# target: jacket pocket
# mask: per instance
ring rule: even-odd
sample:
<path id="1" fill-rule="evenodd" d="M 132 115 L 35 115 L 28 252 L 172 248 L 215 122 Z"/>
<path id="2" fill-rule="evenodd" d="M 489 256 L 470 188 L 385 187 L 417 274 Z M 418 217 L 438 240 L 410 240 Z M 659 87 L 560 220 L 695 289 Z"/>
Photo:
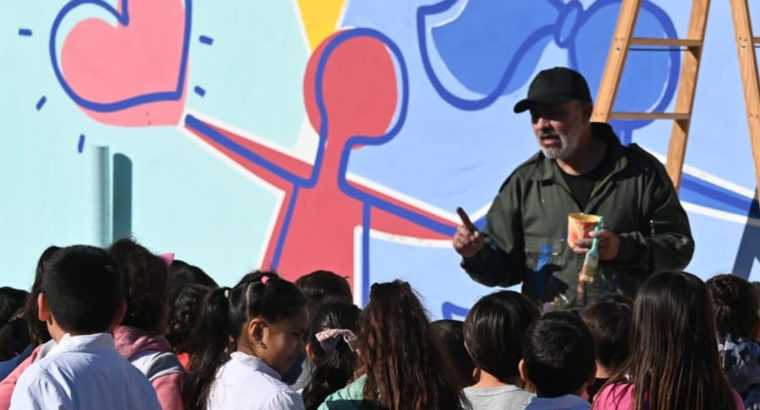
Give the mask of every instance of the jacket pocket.
<path id="1" fill-rule="evenodd" d="M 526 267 L 533 271 L 545 270 L 550 265 L 559 267 L 561 271 L 565 265 L 565 257 L 564 253 L 567 246 L 565 239 L 527 236 L 525 239 L 525 247 Z"/>
<path id="2" fill-rule="evenodd" d="M 568 262 L 566 253 L 567 245 L 564 239 L 540 237 L 525 237 L 525 245 L 526 267 L 530 270 L 524 280 L 524 293 L 531 295 L 535 302 L 542 302 L 553 301 L 557 296 L 565 293 L 568 289 L 568 284 L 560 278 Z"/>

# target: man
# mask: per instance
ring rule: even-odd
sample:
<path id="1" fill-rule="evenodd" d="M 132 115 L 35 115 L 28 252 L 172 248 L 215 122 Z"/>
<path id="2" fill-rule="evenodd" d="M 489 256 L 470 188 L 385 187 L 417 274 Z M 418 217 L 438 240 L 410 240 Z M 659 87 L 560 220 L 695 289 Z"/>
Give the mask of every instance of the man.
<path id="1" fill-rule="evenodd" d="M 464 225 L 459 226 L 452 245 L 463 258 L 462 265 L 474 280 L 489 286 L 509 286 L 523 282 L 522 292 L 547 308 L 562 308 L 584 305 L 596 296 L 612 293 L 621 293 L 633 297 L 639 285 L 654 272 L 683 269 L 690 261 L 694 246 L 688 220 L 662 164 L 635 144 L 623 147 L 609 125 L 590 122 L 592 103 L 586 80 L 577 72 L 561 66 L 539 72 L 529 87 L 528 97 L 515 105 L 514 112 L 530 111 L 532 126 L 541 151 L 518 167 L 506 180 L 488 212 L 485 231 L 481 233 Z M 582 284 L 583 290 L 579 298 L 578 274 L 593 240 L 584 238 L 573 244 L 567 243 L 568 214 L 577 212 L 604 216 L 604 229 L 590 234 L 597 239 L 600 263 L 594 282 Z"/>

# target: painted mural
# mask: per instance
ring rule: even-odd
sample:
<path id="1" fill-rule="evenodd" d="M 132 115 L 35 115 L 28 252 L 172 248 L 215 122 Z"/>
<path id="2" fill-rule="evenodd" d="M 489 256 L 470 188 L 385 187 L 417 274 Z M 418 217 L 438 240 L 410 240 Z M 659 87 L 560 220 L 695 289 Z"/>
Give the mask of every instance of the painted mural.
<path id="1" fill-rule="evenodd" d="M 492 291 L 469 280 L 449 242 L 459 220 L 453 209 L 463 205 L 481 227 L 490 202 L 508 173 L 537 150 L 527 116 L 512 114 L 511 106 L 525 95 L 531 78 L 541 69 L 562 64 L 583 72 L 594 94 L 598 87 L 621 0 L 535 0 L 528 2 L 493 0 L 272 0 L 214 2 L 199 0 L 28 0 L 5 3 L 0 18 L 0 118 L 4 127 L 0 139 L 0 256 L 4 286 L 29 287 L 38 254 L 49 244 L 90 243 L 104 245 L 119 236 L 132 235 L 155 252 L 168 252 L 201 267 L 223 284 L 231 284 L 252 268 L 276 269 L 290 279 L 320 268 L 347 275 L 361 304 L 373 282 L 404 278 L 421 293 L 433 317 L 461 317 L 476 298 Z M 691 219 L 697 250 L 688 269 L 705 278 L 720 272 L 735 272 L 753 280 L 760 279 L 756 261 L 760 252 L 760 219 L 741 86 L 728 2 L 712 2 L 680 198 Z M 616 104 L 618 111 L 665 111 L 672 109 L 682 55 L 678 49 L 634 50 L 630 53 Z M 644 1 L 636 30 L 638 36 L 674 38 L 685 34 L 690 10 L 677 0 Z M 620 121 L 612 123 L 624 143 L 635 142 L 664 160 L 672 124 L 665 121 Z"/>

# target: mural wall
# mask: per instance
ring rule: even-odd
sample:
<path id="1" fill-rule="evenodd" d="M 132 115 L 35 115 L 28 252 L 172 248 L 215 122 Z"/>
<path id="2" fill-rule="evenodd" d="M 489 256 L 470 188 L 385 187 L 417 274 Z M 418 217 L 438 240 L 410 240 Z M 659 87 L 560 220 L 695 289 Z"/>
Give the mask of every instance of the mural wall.
<path id="1" fill-rule="evenodd" d="M 420 291 L 434 317 L 460 317 L 478 296 L 492 291 L 471 281 L 462 270 L 449 241 L 459 220 L 453 209 L 463 205 L 480 226 L 491 200 L 510 171 L 537 150 L 527 114 L 512 114 L 512 105 L 526 94 L 529 81 L 540 69 L 558 65 L 574 67 L 586 76 L 596 94 L 621 0 L 535 0 L 528 2 L 493 0 L 271 0 L 214 2 L 185 0 L 30 0 L 5 3 L 0 18 L 0 116 L 3 126 L 0 142 L 0 263 L 4 285 L 29 287 L 37 256 L 48 244 L 105 243 L 130 233 L 155 252 L 169 252 L 206 270 L 222 284 L 231 284 L 252 268 L 276 269 L 291 279 L 316 269 L 330 269 L 348 276 L 361 303 L 373 282 L 404 278 Z M 760 214 L 755 197 L 754 173 L 728 1 L 712 3 L 680 198 L 691 219 L 697 249 L 689 269 L 704 278 L 728 270 L 759 280 Z M 616 105 L 618 111 L 672 110 L 681 59 L 679 50 L 635 50 L 630 53 Z M 690 11 L 678 0 L 644 1 L 635 34 L 650 37 L 684 37 Z M 666 121 L 629 121 L 612 123 L 625 143 L 635 142 L 664 159 L 672 124 Z"/>

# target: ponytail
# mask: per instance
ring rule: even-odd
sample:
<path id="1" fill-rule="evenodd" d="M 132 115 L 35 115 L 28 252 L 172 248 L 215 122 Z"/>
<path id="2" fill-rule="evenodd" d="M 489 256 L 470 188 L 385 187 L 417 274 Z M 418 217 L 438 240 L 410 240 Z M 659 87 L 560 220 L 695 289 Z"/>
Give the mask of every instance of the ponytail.
<path id="1" fill-rule="evenodd" d="M 259 317 L 271 323 L 294 316 L 306 305 L 302 294 L 294 284 L 279 277 L 276 273 L 255 271 L 246 275 L 232 288 L 220 288 L 212 290 L 207 295 L 198 322 L 194 327 L 186 343 L 186 350 L 190 356 L 190 366 L 183 380 L 183 402 L 186 410 L 205 409 L 215 376 L 218 370 L 229 358 L 229 354 L 237 349 L 237 342 L 244 324 L 253 318 Z"/>
<path id="2" fill-rule="evenodd" d="M 211 290 L 207 295 L 197 323 L 194 327 L 186 343 L 186 351 L 190 354 L 191 360 L 189 368 L 182 382 L 182 396 L 185 410 L 205 409 L 212 382 L 219 367 L 228 360 L 229 353 L 234 347 L 230 342 L 230 337 L 233 331 L 230 327 L 229 312 L 229 296 L 231 289 L 226 287 Z"/>
<path id="3" fill-rule="evenodd" d="M 353 303 L 340 299 L 328 299 L 316 307 L 311 322 L 309 332 L 309 344 L 315 360 L 313 366 L 309 383 L 304 387 L 302 395 L 306 410 L 317 409 L 330 394 L 345 386 L 353 376 L 356 365 L 356 354 L 349 343 L 341 335 L 333 336 L 338 338 L 332 348 L 325 349 L 317 334 L 326 331 L 347 331 L 358 333 L 360 310 Z"/>

